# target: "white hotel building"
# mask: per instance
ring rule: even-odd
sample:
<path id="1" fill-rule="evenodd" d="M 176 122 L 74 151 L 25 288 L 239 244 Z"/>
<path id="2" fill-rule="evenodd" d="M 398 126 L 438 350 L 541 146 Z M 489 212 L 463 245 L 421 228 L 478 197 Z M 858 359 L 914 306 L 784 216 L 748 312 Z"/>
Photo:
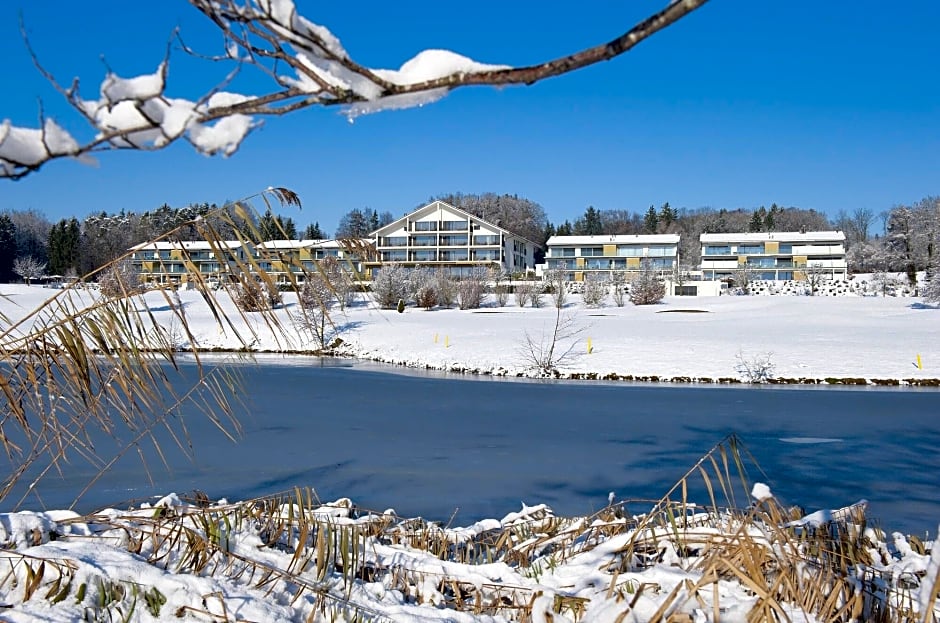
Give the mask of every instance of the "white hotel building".
<path id="1" fill-rule="evenodd" d="M 732 277 L 735 272 L 744 269 L 751 273 L 753 279 L 770 280 L 806 280 L 806 269 L 821 270 L 827 279 L 845 279 L 847 270 L 845 254 L 845 234 L 840 231 L 816 231 L 812 232 L 772 232 L 704 234 L 700 235 L 701 247 L 701 268 L 703 280 L 718 280 Z"/>

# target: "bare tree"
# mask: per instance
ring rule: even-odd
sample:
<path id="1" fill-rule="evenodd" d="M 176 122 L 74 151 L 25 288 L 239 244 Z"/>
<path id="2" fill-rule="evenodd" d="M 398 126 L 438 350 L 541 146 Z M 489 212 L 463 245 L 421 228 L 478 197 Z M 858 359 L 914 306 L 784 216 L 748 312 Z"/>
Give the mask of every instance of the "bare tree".
<path id="1" fill-rule="evenodd" d="M 732 277 L 734 286 L 740 293 L 745 295 L 749 294 L 751 278 L 751 273 L 746 266 L 742 266 L 734 272 Z"/>
<path id="2" fill-rule="evenodd" d="M 556 308 L 563 308 L 567 301 L 567 274 L 565 270 L 561 269 L 553 269 L 545 272 L 544 279 L 545 287 L 550 288 L 551 298 Z M 540 305 L 533 304 L 534 308 Z"/>
<path id="3" fill-rule="evenodd" d="M 808 293 L 811 297 L 816 295 L 827 277 L 828 273 L 821 263 L 816 262 L 807 264 L 803 271 L 804 272 L 806 284 L 809 289 Z"/>
<path id="4" fill-rule="evenodd" d="M 613 300 L 618 307 L 622 307 L 625 305 L 625 301 L 629 288 L 626 282 L 626 279 L 623 273 L 618 271 L 613 274 L 612 281 Z"/>
<path id="5" fill-rule="evenodd" d="M 602 305 L 608 294 L 609 281 L 597 276 L 589 276 L 583 283 L 582 299 L 585 305 L 592 307 L 598 307 Z"/>
<path id="6" fill-rule="evenodd" d="M 525 330 L 523 343 L 520 348 L 520 354 L 529 367 L 547 375 L 556 373 L 559 366 L 573 355 L 573 350 L 577 343 L 577 337 L 587 329 L 587 327 L 579 327 L 573 315 L 562 312 L 562 308 L 558 307 L 552 328 L 548 332 L 544 331 L 536 337 Z"/>
<path id="7" fill-rule="evenodd" d="M 462 310 L 479 308 L 482 304 L 485 295 L 486 279 L 487 274 L 484 268 L 476 268 L 467 276 L 457 281 L 456 285 L 457 299 L 458 307 Z"/>
<path id="8" fill-rule="evenodd" d="M 504 271 L 497 269 L 490 269 L 490 278 L 493 282 L 493 286 L 494 300 L 499 307 L 503 307 L 507 304 L 509 296 L 509 287 L 505 282 L 507 277 Z"/>
<path id="9" fill-rule="evenodd" d="M 677 0 L 608 42 L 555 59 L 523 67 L 483 64 L 446 50 L 425 50 L 396 70 L 371 69 L 353 60 L 331 31 L 298 14 L 292 2 L 252 2 L 236 0 L 190 0 L 190 4 L 207 16 L 219 30 L 227 44 L 224 54 L 211 60 L 233 64 L 232 77 L 241 70 L 254 69 L 271 81 L 272 89 L 259 95 L 225 92 L 226 83 L 206 89 L 204 95 L 192 101 L 168 93 L 169 49 L 154 74 L 125 79 L 109 72 L 102 83 L 98 102 L 85 100 L 79 93 L 77 79 L 69 87 L 61 86 L 30 51 L 41 72 L 92 127 L 94 137 L 82 143 L 52 119 L 43 118 L 38 129 L 5 125 L 0 140 L 0 177 L 22 178 L 51 160 L 64 157 L 88 157 L 92 152 L 121 149 L 156 150 L 182 139 L 204 154 L 233 154 L 247 135 L 259 125 L 259 118 L 278 116 L 314 106 L 345 106 L 349 117 L 386 109 L 413 107 L 437 101 L 456 88 L 477 85 L 527 85 L 617 57 L 704 4 L 707 0 Z"/>
<path id="10" fill-rule="evenodd" d="M 528 282 L 517 282 L 513 287 L 513 294 L 518 307 L 524 307 L 529 300 L 534 289 L 533 283 Z"/>
<path id="11" fill-rule="evenodd" d="M 45 272 L 46 264 L 41 262 L 30 256 L 17 258 L 13 264 L 13 272 L 23 278 L 28 287 L 32 280 L 41 278 Z"/>

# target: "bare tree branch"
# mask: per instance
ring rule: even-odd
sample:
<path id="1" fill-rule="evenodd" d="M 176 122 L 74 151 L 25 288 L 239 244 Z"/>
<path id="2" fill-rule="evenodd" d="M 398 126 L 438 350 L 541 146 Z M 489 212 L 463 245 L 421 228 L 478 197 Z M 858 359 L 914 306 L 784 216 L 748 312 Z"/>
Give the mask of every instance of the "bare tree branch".
<path id="1" fill-rule="evenodd" d="M 214 23 L 228 42 L 225 56 L 198 56 L 175 31 L 169 40 L 178 39 L 186 53 L 208 60 L 235 63 L 235 68 L 222 82 L 194 101 L 166 95 L 170 43 L 155 74 L 123 79 L 108 69 L 98 101 L 81 99 L 76 78 L 68 87 L 61 86 L 39 61 L 21 24 L 22 37 L 37 69 L 97 132 L 94 138 L 80 143 L 51 120 L 40 117 L 42 130 L 13 127 L 8 121 L 0 125 L 0 178 L 19 179 L 40 169 L 45 163 L 59 158 L 89 156 L 95 152 L 125 149 L 158 151 L 183 137 L 200 153 L 233 155 L 245 137 L 260 124 L 259 117 L 279 116 L 315 106 L 346 106 L 346 114 L 351 117 L 383 110 L 413 107 L 437 101 L 453 89 L 466 86 L 531 84 L 614 58 L 703 5 L 708 0 L 676 0 L 611 41 L 551 60 L 523 67 L 481 64 L 449 51 L 425 50 L 396 70 L 371 69 L 354 61 L 329 30 L 300 16 L 291 2 L 268 3 L 249 0 L 188 0 Z M 278 87 L 268 93 L 248 95 L 224 91 L 241 69 L 251 66 L 266 74 Z M 283 75 L 279 67 L 290 67 L 295 76 Z"/>

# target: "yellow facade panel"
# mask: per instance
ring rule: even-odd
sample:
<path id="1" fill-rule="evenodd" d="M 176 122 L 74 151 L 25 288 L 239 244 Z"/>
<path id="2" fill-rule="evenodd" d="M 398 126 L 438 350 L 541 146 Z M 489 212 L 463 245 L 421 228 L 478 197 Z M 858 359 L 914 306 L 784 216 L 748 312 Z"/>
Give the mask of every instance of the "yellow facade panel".
<path id="1" fill-rule="evenodd" d="M 579 268 L 584 268 L 585 264 L 585 259 L 580 257 L 576 259 L 576 267 Z"/>
<path id="2" fill-rule="evenodd" d="M 617 245 L 603 245 L 603 252 L 604 256 L 611 257 L 617 255 Z"/>
<path id="3" fill-rule="evenodd" d="M 574 280 L 577 282 L 583 282 L 584 280 L 584 273 L 582 272 L 575 272 L 574 276 Z"/>
<path id="4" fill-rule="evenodd" d="M 640 269 L 640 262 L 641 258 L 637 257 L 628 257 L 626 265 L 628 269 Z"/>
<path id="5" fill-rule="evenodd" d="M 745 255 L 741 255 L 737 258 L 738 262 L 738 266 L 742 266 L 747 264 L 747 256 Z"/>
<path id="6" fill-rule="evenodd" d="M 767 254 L 775 254 L 779 253 L 779 241 L 768 241 L 764 243 L 764 252 Z"/>

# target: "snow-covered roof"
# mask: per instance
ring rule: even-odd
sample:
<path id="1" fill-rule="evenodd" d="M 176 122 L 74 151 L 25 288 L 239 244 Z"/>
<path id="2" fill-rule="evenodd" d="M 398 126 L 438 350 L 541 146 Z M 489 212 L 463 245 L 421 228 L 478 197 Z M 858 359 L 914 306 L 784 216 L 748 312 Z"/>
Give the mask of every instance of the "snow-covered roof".
<path id="1" fill-rule="evenodd" d="M 833 242 L 844 242 L 845 234 L 840 231 L 811 231 L 809 232 L 749 232 L 727 233 L 709 233 L 701 234 L 700 239 L 701 243 L 723 243 L 777 241 L 784 242 L 818 242 L 822 241 Z"/>
<path id="2" fill-rule="evenodd" d="M 381 236 L 383 231 L 393 231 L 399 227 L 408 220 L 414 220 L 436 210 L 445 210 L 453 212 L 465 218 L 484 224 L 488 227 L 513 237 L 524 241 L 538 247 L 539 245 L 527 239 L 522 236 L 499 226 L 487 220 L 472 214 L 460 208 L 454 206 L 444 201 L 436 200 L 392 222 L 385 225 L 370 233 L 370 236 Z"/>
<path id="3" fill-rule="evenodd" d="M 144 243 L 136 245 L 130 248 L 130 251 L 153 250 L 151 251 L 168 250 L 179 250 L 181 249 L 189 251 L 206 250 L 212 250 L 216 248 L 221 248 L 236 249 L 242 247 L 243 243 L 239 241 L 217 241 L 210 244 L 210 241 L 199 240 L 197 241 L 174 241 L 176 242 L 163 241 Z"/>
<path id="4" fill-rule="evenodd" d="M 642 244 L 678 244 L 681 237 L 677 234 L 650 234 L 642 235 L 588 235 L 566 236 L 553 236 L 548 239 L 547 246 L 576 245 L 629 244 L 637 245 Z"/>

